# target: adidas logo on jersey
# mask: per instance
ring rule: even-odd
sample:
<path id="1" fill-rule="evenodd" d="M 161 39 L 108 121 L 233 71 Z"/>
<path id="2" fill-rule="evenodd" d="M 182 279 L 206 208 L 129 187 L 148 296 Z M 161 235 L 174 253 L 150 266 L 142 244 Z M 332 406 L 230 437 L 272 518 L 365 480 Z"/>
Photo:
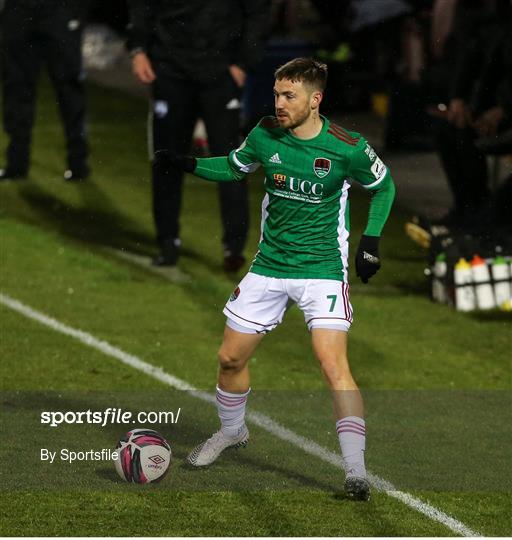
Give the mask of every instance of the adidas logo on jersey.
<path id="1" fill-rule="evenodd" d="M 278 153 L 275 153 L 270 159 L 269 157 L 269 162 L 278 164 L 282 164 Z"/>

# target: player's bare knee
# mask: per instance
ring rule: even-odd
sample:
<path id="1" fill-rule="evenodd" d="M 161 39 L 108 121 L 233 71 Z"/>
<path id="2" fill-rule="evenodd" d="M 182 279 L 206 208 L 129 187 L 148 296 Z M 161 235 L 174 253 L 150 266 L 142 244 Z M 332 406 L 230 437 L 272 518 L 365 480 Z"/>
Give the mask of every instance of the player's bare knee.
<path id="1" fill-rule="evenodd" d="M 218 354 L 219 367 L 221 371 L 226 372 L 233 373 L 237 373 L 243 369 L 244 363 L 242 359 L 225 351 L 221 350 Z"/>

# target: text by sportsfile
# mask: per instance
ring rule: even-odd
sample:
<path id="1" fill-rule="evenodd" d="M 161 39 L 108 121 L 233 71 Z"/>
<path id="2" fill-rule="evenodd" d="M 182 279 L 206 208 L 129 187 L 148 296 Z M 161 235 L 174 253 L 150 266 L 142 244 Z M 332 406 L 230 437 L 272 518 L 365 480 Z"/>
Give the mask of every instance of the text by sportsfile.
<path id="1" fill-rule="evenodd" d="M 53 464 L 58 455 L 61 461 L 71 463 L 75 461 L 114 461 L 118 459 L 118 452 L 108 448 L 104 448 L 100 450 L 73 451 L 63 447 L 59 452 L 50 450 L 45 448 L 41 448 L 40 453 L 40 461 L 47 461 Z"/>
<path id="2" fill-rule="evenodd" d="M 181 406 L 175 411 L 141 411 L 136 414 L 130 411 L 124 411 L 120 408 L 113 408 L 109 407 L 102 411 L 93 411 L 89 409 L 85 411 L 45 411 L 41 412 L 41 424 L 49 424 L 50 427 L 57 427 L 62 423 L 71 424 L 98 424 L 103 427 L 109 424 L 176 424 L 179 419 L 181 411 Z"/>

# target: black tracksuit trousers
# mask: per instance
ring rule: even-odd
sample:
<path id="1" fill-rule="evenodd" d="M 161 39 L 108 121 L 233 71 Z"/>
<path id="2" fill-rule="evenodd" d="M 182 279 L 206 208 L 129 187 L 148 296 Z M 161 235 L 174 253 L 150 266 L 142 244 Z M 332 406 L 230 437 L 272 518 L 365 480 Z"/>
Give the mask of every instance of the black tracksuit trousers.
<path id="1" fill-rule="evenodd" d="M 31 134 L 34 119 L 37 83 L 40 67 L 45 62 L 54 88 L 65 131 L 67 146 L 67 163 L 69 168 L 75 171 L 84 171 L 88 150 L 85 133 L 85 92 L 83 84 L 81 46 L 82 30 L 81 21 L 77 20 L 65 6 L 50 2 L 50 6 L 40 5 L 8 0 L 2 16 L 2 34 L 3 40 L 1 51 L 4 128 L 9 137 L 6 168 L 18 173 L 26 174 L 29 169 Z"/>
<path id="2" fill-rule="evenodd" d="M 228 72 L 214 81 L 202 82 L 180 79 L 162 75 L 156 67 L 157 78 L 152 85 L 153 104 L 150 115 L 152 134 L 152 152 L 162 149 L 167 149 L 179 155 L 189 154 L 195 123 L 198 118 L 203 118 L 207 131 L 210 151 L 213 156 L 225 156 L 239 145 L 239 109 L 240 91 Z M 223 248 L 233 255 L 241 254 L 246 243 L 249 220 L 247 185 L 245 180 L 239 182 L 227 182 L 219 183 L 220 206 L 224 232 L 223 237 Z M 183 175 L 173 171 L 174 178 L 160 175 L 154 169 L 152 173 L 153 187 L 153 209 L 158 243 L 162 248 L 168 242 L 179 237 L 179 217 L 181 202 Z"/>
<path id="3" fill-rule="evenodd" d="M 477 211 L 482 209 L 489 197 L 487 161 L 484 153 L 476 148 L 474 143 L 476 135 L 470 128 L 459 129 L 442 119 L 434 120 L 434 135 L 440 159 L 453 195 L 455 211 L 469 218 L 474 217 Z"/>

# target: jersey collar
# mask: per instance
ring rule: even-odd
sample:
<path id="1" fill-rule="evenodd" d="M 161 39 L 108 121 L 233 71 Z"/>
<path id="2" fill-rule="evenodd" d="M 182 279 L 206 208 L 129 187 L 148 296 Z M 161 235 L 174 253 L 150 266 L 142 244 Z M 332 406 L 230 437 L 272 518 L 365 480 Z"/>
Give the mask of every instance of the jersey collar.
<path id="1" fill-rule="evenodd" d="M 285 132 L 288 137 L 292 139 L 295 143 L 304 144 L 308 144 L 315 141 L 324 135 L 329 127 L 329 120 L 324 116 L 320 114 L 319 116 L 323 122 L 322 130 L 314 137 L 309 139 L 302 139 L 292 134 L 290 130 L 287 129 Z"/>

